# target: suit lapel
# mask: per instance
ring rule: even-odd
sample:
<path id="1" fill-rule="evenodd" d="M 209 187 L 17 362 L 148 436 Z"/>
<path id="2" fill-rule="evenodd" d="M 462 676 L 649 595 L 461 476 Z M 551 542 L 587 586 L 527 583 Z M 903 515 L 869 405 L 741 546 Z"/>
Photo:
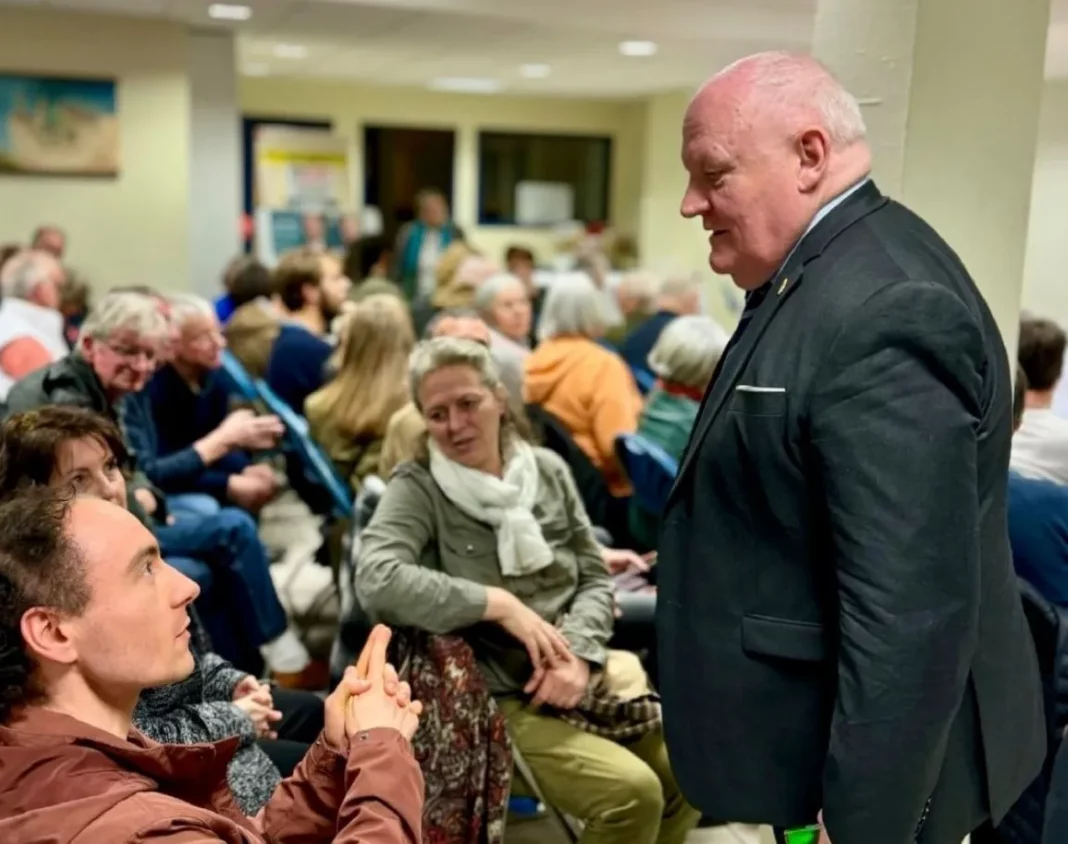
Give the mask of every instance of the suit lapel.
<path id="1" fill-rule="evenodd" d="M 778 309 L 802 282 L 806 265 L 821 254 L 836 237 L 864 217 L 887 204 L 887 200 L 870 181 L 828 215 L 804 238 L 772 281 L 770 289 L 741 336 L 734 338 L 719 366 L 706 393 L 667 503 L 672 503 L 693 463 L 703 441 L 752 356 L 762 336 Z"/>

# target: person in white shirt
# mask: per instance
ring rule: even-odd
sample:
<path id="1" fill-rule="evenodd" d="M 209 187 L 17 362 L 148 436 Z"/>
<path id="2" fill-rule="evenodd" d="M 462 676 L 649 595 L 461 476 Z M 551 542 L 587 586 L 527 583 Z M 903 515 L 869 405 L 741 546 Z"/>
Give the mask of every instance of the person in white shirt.
<path id="1" fill-rule="evenodd" d="M 0 273 L 0 289 L 4 298 L 0 304 L 0 400 L 5 399 L 12 385 L 24 376 L 65 356 L 69 352 L 64 333 L 64 319 L 59 310 L 61 289 L 65 280 L 65 270 L 51 253 L 38 250 L 24 250 L 11 258 Z"/>
<path id="2" fill-rule="evenodd" d="M 1068 484 L 1068 420 L 1055 414 L 1052 407 L 1054 394 L 1061 379 L 1066 346 L 1066 332 L 1053 320 L 1025 317 L 1021 322 L 1018 357 L 1019 363 L 1027 380 L 1026 403 L 1021 427 L 1013 439 L 1010 465 L 1012 470 L 1025 477 Z"/>

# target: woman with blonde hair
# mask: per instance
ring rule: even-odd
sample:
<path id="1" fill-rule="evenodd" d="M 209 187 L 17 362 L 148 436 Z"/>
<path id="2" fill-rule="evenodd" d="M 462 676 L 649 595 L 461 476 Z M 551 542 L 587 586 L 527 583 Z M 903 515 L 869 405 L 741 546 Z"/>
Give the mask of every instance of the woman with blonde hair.
<path id="1" fill-rule="evenodd" d="M 375 294 L 360 302 L 346 319 L 336 360 L 337 377 L 306 399 L 305 409 L 312 436 L 327 452 L 342 475 L 349 479 L 354 490 L 358 491 L 365 477 L 376 472 L 384 435 L 391 416 L 408 402 L 407 375 L 408 357 L 414 345 L 414 334 L 407 305 L 398 297 L 387 294 Z"/>

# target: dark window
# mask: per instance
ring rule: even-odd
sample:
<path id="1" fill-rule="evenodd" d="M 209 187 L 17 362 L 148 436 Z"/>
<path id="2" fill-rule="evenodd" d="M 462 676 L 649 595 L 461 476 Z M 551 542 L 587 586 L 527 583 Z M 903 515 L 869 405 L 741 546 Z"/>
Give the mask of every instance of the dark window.
<path id="1" fill-rule="evenodd" d="M 523 134 L 482 131 L 479 136 L 479 224 L 520 224 L 535 225 L 578 220 L 584 222 L 608 222 L 608 212 L 612 141 L 605 137 Z M 563 209 L 569 207 L 571 214 L 565 219 L 559 219 Z"/>
<path id="2" fill-rule="evenodd" d="M 364 203 L 379 208 L 382 214 L 384 233 L 392 239 L 400 225 L 415 218 L 415 197 L 422 188 L 440 190 L 452 207 L 455 135 L 451 130 L 365 126 L 364 131 Z"/>

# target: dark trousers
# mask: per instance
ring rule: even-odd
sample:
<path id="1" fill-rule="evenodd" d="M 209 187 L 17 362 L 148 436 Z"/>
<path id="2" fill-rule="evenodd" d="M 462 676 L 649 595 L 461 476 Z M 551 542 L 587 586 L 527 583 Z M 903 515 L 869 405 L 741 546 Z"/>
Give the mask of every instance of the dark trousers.
<path id="1" fill-rule="evenodd" d="M 246 512 L 226 506 L 213 515 L 199 516 L 184 512 L 176 512 L 173 524 L 156 526 L 156 534 L 163 556 L 173 565 L 201 586 L 201 594 L 197 605 L 213 639 L 216 652 L 242 667 L 246 653 L 235 654 L 224 638 L 220 641 L 212 621 L 221 611 L 230 618 L 243 640 L 243 649 L 255 649 L 281 635 L 287 627 L 287 618 L 270 576 L 267 555 L 258 535 L 255 522 Z"/>
<path id="2" fill-rule="evenodd" d="M 313 693 L 274 687 L 272 692 L 275 708 L 281 712 L 283 717 L 276 725 L 277 739 L 265 739 L 257 742 L 278 769 L 283 778 L 290 776 L 295 768 L 322 731 L 324 724 L 324 701 Z"/>

